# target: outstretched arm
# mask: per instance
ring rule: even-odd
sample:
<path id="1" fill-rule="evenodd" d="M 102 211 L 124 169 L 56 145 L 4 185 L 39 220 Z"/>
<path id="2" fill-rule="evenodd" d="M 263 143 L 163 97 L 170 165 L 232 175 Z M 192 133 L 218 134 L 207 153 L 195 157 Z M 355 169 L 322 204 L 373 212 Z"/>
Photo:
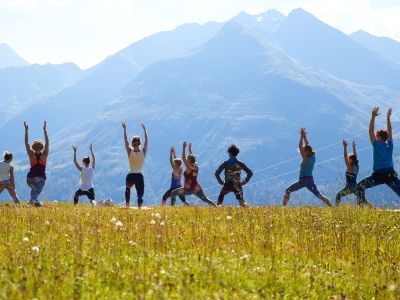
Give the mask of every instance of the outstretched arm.
<path id="1" fill-rule="evenodd" d="M 29 143 L 28 130 L 28 125 L 25 121 L 24 123 L 25 131 L 25 143 L 26 151 L 29 157 L 32 157 L 33 155 L 33 150 L 32 152 L 31 147 Z"/>
<path id="2" fill-rule="evenodd" d="M 124 135 L 124 140 L 126 151 L 128 156 L 128 158 L 131 153 L 131 148 L 129 144 L 128 138 L 126 130 L 126 123 L 124 122 L 122 122 L 122 124 Z"/>
<path id="3" fill-rule="evenodd" d="M 347 168 L 350 168 L 351 167 L 350 164 L 348 156 L 347 148 L 348 144 L 346 140 L 343 140 L 344 156 L 344 160 Z"/>
<path id="4" fill-rule="evenodd" d="M 49 153 L 49 139 L 47 131 L 47 123 L 48 122 L 44 121 L 43 132 L 44 132 L 45 142 L 45 146 L 43 154 L 46 159 Z"/>
<path id="5" fill-rule="evenodd" d="M 77 169 L 81 172 L 82 170 L 82 168 L 77 161 L 77 147 L 75 146 L 73 146 L 74 156 L 74 163 Z"/>
<path id="6" fill-rule="evenodd" d="M 356 143 L 354 140 L 352 144 L 353 149 L 353 153 L 357 158 L 356 144 Z"/>
<path id="7" fill-rule="evenodd" d="M 90 144 L 90 150 L 92 158 L 92 168 L 94 169 L 96 168 L 96 164 L 95 157 L 92 144 Z"/>
<path id="8" fill-rule="evenodd" d="M 376 118 L 379 114 L 379 107 L 374 107 L 372 111 L 372 114 L 369 127 L 369 134 L 371 143 L 374 143 L 376 139 L 375 136 L 375 120 Z"/>
<path id="9" fill-rule="evenodd" d="M 392 127 L 391 120 L 392 108 L 390 108 L 387 113 L 387 125 L 388 139 L 389 141 L 393 140 Z"/>
<path id="10" fill-rule="evenodd" d="M 189 154 L 193 154 L 192 149 L 192 143 L 189 143 L 188 147 L 189 153 Z"/>
<path id="11" fill-rule="evenodd" d="M 148 144 L 148 137 L 147 130 L 144 124 L 142 123 L 141 125 L 143 129 L 144 133 L 144 141 L 143 152 L 145 156 L 147 154 Z"/>

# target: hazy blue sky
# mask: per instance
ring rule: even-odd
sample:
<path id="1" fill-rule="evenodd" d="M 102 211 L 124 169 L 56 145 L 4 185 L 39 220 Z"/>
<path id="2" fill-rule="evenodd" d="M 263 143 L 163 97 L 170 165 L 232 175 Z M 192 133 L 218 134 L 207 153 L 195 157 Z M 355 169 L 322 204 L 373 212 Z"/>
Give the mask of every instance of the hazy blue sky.
<path id="1" fill-rule="evenodd" d="M 8 44 L 30 62 L 49 62 L 56 63 L 71 61 L 82 67 L 88 67 L 137 40 L 157 31 L 172 29 L 178 25 L 189 22 L 203 23 L 210 20 L 221 21 L 228 19 L 243 10 L 252 13 L 260 13 L 271 8 L 275 8 L 286 14 L 295 8 L 301 7 L 309 11 L 327 23 L 333 25 L 346 33 L 350 33 L 361 28 L 374 34 L 387 36 L 400 40 L 400 1 L 396 0 L 285 0 L 281 1 L 269 0 L 0 0 L 0 41 Z"/>

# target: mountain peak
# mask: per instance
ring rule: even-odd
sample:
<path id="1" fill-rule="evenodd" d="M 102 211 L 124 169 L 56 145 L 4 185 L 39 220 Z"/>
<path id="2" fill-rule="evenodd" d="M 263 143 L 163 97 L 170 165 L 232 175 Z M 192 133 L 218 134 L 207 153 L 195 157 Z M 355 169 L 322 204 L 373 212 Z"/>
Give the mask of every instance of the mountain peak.
<path id="1" fill-rule="evenodd" d="M 269 10 L 268 10 L 263 13 L 259 14 L 255 16 L 257 20 L 261 21 L 265 19 L 266 18 L 272 20 L 281 20 L 285 18 L 285 17 L 282 13 L 275 9 L 271 9 Z"/>
<path id="2" fill-rule="evenodd" d="M 11 67 L 20 67 L 28 65 L 29 63 L 27 62 L 18 55 L 11 47 L 4 43 L 0 43 L 0 68 Z"/>

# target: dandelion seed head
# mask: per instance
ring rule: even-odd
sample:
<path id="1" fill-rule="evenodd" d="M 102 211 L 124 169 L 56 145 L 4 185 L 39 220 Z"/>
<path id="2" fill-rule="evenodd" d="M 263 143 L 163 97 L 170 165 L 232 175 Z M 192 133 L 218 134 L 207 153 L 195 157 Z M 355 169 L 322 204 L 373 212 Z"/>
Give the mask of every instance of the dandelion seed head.
<path id="1" fill-rule="evenodd" d="M 155 220 L 151 220 L 150 223 L 151 225 L 155 225 L 156 223 L 156 221 Z"/>
<path id="2" fill-rule="evenodd" d="M 39 253 L 40 249 L 39 246 L 33 246 L 32 248 L 32 252 L 33 251 L 37 253 Z"/>
<path id="3" fill-rule="evenodd" d="M 29 238 L 28 237 L 24 237 L 23 240 L 25 242 L 29 242 Z"/>

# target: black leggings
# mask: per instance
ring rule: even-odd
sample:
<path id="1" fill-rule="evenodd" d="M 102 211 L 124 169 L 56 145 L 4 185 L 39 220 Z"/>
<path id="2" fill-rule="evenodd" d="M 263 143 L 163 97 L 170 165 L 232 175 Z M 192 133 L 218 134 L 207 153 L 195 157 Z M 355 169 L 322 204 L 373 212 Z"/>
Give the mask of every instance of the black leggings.
<path id="1" fill-rule="evenodd" d="M 126 186 L 125 195 L 126 205 L 130 205 L 130 197 L 131 189 L 134 185 L 135 186 L 137 194 L 138 202 L 138 207 L 142 206 L 143 202 L 144 190 L 144 178 L 143 174 L 137 173 L 131 173 L 127 175 L 126 180 Z"/>
<path id="2" fill-rule="evenodd" d="M 93 201 L 95 198 L 95 196 L 94 189 L 92 188 L 87 191 L 83 191 L 80 189 L 75 192 L 74 200 L 74 204 L 78 204 L 79 197 L 84 195 L 88 197 L 89 200 Z"/>

